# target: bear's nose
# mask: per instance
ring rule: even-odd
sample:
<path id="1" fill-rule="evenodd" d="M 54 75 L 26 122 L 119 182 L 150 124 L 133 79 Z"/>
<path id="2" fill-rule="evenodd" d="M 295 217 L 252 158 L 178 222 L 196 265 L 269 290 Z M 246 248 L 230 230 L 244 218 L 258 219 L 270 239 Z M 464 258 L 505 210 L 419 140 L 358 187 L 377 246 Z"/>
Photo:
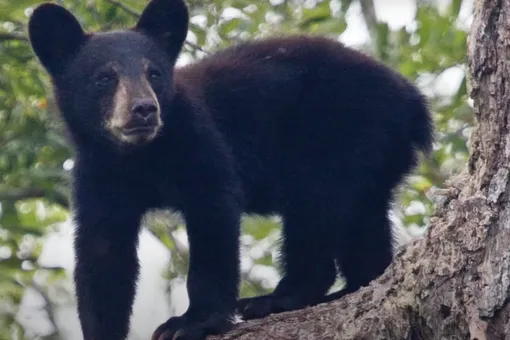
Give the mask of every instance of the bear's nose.
<path id="1" fill-rule="evenodd" d="M 157 114 L 158 109 L 156 104 L 154 100 L 152 99 L 139 99 L 134 102 L 131 110 L 133 115 L 134 115 L 145 120 L 146 120 Z"/>

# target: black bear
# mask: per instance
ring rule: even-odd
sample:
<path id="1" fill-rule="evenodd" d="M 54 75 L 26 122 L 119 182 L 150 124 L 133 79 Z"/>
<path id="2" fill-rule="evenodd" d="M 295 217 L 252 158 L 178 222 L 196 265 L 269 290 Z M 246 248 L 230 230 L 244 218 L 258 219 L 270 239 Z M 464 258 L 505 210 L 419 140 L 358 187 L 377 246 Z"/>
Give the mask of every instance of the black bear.
<path id="1" fill-rule="evenodd" d="M 173 67 L 187 35 L 189 15 L 183 0 L 151 0 L 134 28 L 114 32 L 85 33 L 76 18 L 62 7 L 45 3 L 34 10 L 29 22 L 30 41 L 39 60 L 51 76 L 55 97 L 74 144 L 73 202 L 77 229 L 75 243 L 77 258 L 75 274 L 79 315 L 85 340 L 122 340 L 127 336 L 138 270 L 136 251 L 141 218 L 149 208 L 172 208 L 184 214 L 191 251 L 187 285 L 191 306 L 183 316 L 171 318 L 154 332 L 153 339 L 203 339 L 206 335 L 226 331 L 236 310 L 246 319 L 301 308 L 327 300 L 327 292 L 337 278 L 337 265 L 348 285 L 336 298 L 364 286 L 382 273 L 392 260 L 391 224 L 387 216 L 393 190 L 418 163 L 420 151 L 429 152 L 433 138 L 432 121 L 425 99 L 413 85 L 388 67 L 333 40 L 321 37 L 291 36 L 240 43 L 182 68 Z M 283 277 L 272 294 L 238 301 L 240 214 L 280 214 L 283 218 Z"/>

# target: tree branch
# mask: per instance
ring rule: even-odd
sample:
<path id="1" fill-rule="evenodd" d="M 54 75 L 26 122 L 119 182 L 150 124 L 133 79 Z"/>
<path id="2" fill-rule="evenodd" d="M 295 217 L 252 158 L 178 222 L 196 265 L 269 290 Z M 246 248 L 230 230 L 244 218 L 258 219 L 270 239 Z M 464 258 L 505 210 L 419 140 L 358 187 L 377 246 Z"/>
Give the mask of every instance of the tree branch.
<path id="1" fill-rule="evenodd" d="M 380 47 L 381 37 L 381 33 L 379 30 L 379 24 L 375 9 L 375 6 L 373 0 L 359 0 L 361 8 L 362 15 L 364 19 L 369 35 L 370 39 L 370 49 L 372 54 L 381 56 L 380 53 L 384 54 L 384 51 L 379 51 Z"/>
<path id="2" fill-rule="evenodd" d="M 13 189 L 4 192 L 0 192 L 0 201 L 14 201 L 30 199 L 40 199 L 45 198 L 58 204 L 66 208 L 69 208 L 69 201 L 68 197 L 56 191 L 49 192 L 45 190 L 37 188 L 30 188 L 26 189 Z"/>
<path id="3" fill-rule="evenodd" d="M 435 217 L 426 237 L 411 243 L 397 252 L 395 260 L 385 273 L 366 287 L 337 301 L 293 312 L 272 315 L 264 319 L 238 324 L 234 330 L 224 336 L 210 337 L 210 340 L 328 339 L 348 340 L 363 339 L 403 339 L 468 338 L 471 329 L 483 329 L 488 325 L 478 314 L 479 293 L 486 283 L 476 276 L 476 266 L 484 266 L 485 243 L 488 233 L 485 214 L 484 201 L 477 197 L 465 197 L 457 191 L 452 203 L 441 215 Z M 456 181 L 452 181 L 451 187 L 462 187 L 464 193 L 472 188 L 465 186 L 465 176 L 460 176 Z M 506 254 L 510 240 L 500 247 L 501 252 Z M 463 230 L 452 234 L 452 230 Z M 484 336 L 477 339 L 489 339 Z"/>
<path id="4" fill-rule="evenodd" d="M 25 36 L 20 34 L 6 33 L 0 33 L 0 42 L 7 41 L 28 41 L 28 38 Z"/>
<path id="5" fill-rule="evenodd" d="M 41 189 L 35 188 L 30 188 L 28 189 L 13 189 L 6 192 L 0 192 L 0 201 L 15 201 L 27 199 L 38 198 L 43 198 L 45 195 L 45 191 Z"/>
<path id="6" fill-rule="evenodd" d="M 378 21 L 373 0 L 359 0 L 363 17 L 365 22 L 371 38 L 374 43 L 377 41 L 378 37 L 377 27 Z"/>

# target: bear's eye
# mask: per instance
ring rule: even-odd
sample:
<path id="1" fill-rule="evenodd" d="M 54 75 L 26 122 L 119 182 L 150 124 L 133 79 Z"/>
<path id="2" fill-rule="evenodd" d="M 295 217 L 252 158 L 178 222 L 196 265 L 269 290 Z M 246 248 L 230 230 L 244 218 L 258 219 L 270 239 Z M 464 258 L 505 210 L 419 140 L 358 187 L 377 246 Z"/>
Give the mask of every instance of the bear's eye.
<path id="1" fill-rule="evenodd" d="M 162 76 L 160 71 L 152 68 L 148 70 L 148 74 L 149 78 L 153 80 L 157 80 L 161 78 L 161 76 Z"/>
<path id="2" fill-rule="evenodd" d="M 115 78 L 113 74 L 109 73 L 101 73 L 96 77 L 95 84 L 98 86 L 104 86 L 109 84 L 115 80 Z"/>

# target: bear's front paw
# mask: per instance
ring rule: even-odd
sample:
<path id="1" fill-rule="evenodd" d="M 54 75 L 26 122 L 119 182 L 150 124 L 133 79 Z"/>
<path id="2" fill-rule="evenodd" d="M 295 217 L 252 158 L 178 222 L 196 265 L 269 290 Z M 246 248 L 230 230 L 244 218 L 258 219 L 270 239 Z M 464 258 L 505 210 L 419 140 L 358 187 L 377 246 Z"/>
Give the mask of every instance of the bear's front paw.
<path id="1" fill-rule="evenodd" d="M 188 316 L 184 315 L 179 317 L 173 317 L 163 324 L 158 327 L 153 333 L 152 340 L 204 340 L 207 335 L 218 334 L 224 333 L 230 329 L 233 323 L 230 316 L 226 314 L 213 314 L 204 318 L 195 318 Z"/>

